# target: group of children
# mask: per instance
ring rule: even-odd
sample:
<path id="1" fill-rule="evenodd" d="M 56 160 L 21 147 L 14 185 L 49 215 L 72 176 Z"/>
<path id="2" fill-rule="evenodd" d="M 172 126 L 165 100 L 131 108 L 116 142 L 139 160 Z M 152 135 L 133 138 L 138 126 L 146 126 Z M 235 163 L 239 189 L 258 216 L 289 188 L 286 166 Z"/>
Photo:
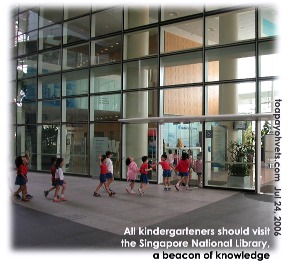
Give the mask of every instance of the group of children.
<path id="1" fill-rule="evenodd" d="M 198 187 L 202 187 L 202 169 L 203 171 L 202 156 L 200 152 L 197 156 L 197 160 L 193 162 L 192 154 L 190 158 L 188 153 L 183 152 L 181 158 L 175 160 L 171 152 L 168 154 L 162 154 L 160 162 L 149 165 L 147 156 L 142 156 L 142 166 L 138 167 L 133 157 L 127 157 L 126 161 L 127 171 L 127 181 L 130 184 L 125 188 L 128 193 L 134 194 L 135 181 L 137 178 L 137 174 L 140 173 L 140 187 L 138 191 L 141 197 L 145 195 L 145 190 L 149 185 L 148 173 L 159 165 L 163 168 L 163 176 L 164 190 L 167 191 L 171 190 L 170 181 L 171 173 L 172 169 L 176 172 L 180 178 L 175 185 L 176 190 L 180 191 L 180 185 L 183 181 L 185 184 L 185 188 L 189 189 L 189 180 L 191 177 L 192 171 L 196 171 L 198 178 Z M 64 194 L 66 190 L 67 185 L 64 179 L 64 176 L 62 168 L 64 164 L 64 159 L 55 157 L 51 159 L 52 165 L 50 170 L 52 182 L 52 187 L 44 191 L 46 199 L 50 191 L 55 190 L 54 195 L 53 202 L 57 203 L 62 201 L 66 201 Z M 93 194 L 94 197 L 100 197 L 99 189 L 103 186 L 110 197 L 116 194 L 110 188 L 110 184 L 114 181 L 113 172 L 112 153 L 108 150 L 105 155 L 99 156 L 99 166 L 100 170 L 99 181 L 100 181 Z M 19 189 L 13 194 L 17 198 L 21 198 L 23 202 L 28 202 L 33 197 L 27 193 L 27 184 L 28 180 L 27 176 L 28 170 L 28 165 L 30 157 L 27 151 L 25 156 L 20 156 L 16 158 L 15 162 L 17 169 L 17 174 L 15 184 L 19 185 Z M 18 194 L 22 191 L 22 197 Z"/>

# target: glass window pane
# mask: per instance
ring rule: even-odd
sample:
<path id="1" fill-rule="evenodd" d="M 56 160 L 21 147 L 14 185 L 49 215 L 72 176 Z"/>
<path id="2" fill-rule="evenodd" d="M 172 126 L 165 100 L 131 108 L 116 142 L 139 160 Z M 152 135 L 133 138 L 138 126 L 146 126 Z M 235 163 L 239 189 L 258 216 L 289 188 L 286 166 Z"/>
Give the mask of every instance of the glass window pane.
<path id="1" fill-rule="evenodd" d="M 88 97 L 75 97 L 71 98 L 66 98 L 62 100 L 63 109 L 65 109 L 66 113 L 66 117 L 65 121 L 68 122 L 87 122 L 88 118 Z"/>
<path id="2" fill-rule="evenodd" d="M 185 87 L 187 88 L 166 89 L 161 92 L 163 96 L 163 116 L 174 115 L 183 115 L 187 116 L 192 115 L 198 116 L 202 115 L 202 87 Z"/>
<path id="3" fill-rule="evenodd" d="M 36 76 L 37 72 L 37 55 L 34 55 L 18 59 L 17 65 L 18 75 L 18 79 L 25 78 L 29 77 Z"/>
<path id="4" fill-rule="evenodd" d="M 40 169 L 39 166 L 37 167 L 41 170 L 47 170 L 48 172 L 51 167 L 52 163 L 51 161 L 52 157 L 56 157 L 60 152 L 59 146 L 60 146 L 59 125 L 52 124 L 50 125 L 44 124 L 46 125 L 38 126 L 38 134 L 41 134 L 41 147 L 40 149 L 41 153 L 39 153 L 39 147 L 38 149 L 38 153 L 37 158 L 38 162 L 40 159 Z"/>
<path id="5" fill-rule="evenodd" d="M 255 44 L 249 44 L 251 45 L 237 46 L 217 49 L 211 50 L 206 51 L 207 70 L 206 81 L 212 81 L 225 80 L 247 78 L 255 78 Z"/>
<path id="6" fill-rule="evenodd" d="M 120 35 L 121 36 L 116 36 L 98 40 L 94 41 L 91 42 L 91 50 L 92 48 L 91 61 L 92 65 L 96 65 L 110 62 L 121 61 L 122 53 L 122 36 Z"/>
<path id="7" fill-rule="evenodd" d="M 107 92 L 112 91 L 117 91 L 121 90 L 121 79 L 122 69 L 121 64 L 115 64 L 113 65 L 105 66 L 94 68 L 91 70 L 91 93 Z"/>
<path id="8" fill-rule="evenodd" d="M 39 27 L 45 27 L 52 24 L 57 23 L 62 21 L 63 13 L 63 6 L 41 6 L 40 9 L 40 13 L 39 17 L 40 25 Z"/>
<path id="9" fill-rule="evenodd" d="M 45 99 L 46 98 L 59 98 L 61 94 L 61 75 L 50 75 L 52 76 L 47 76 L 39 78 L 39 84 L 40 82 L 39 91 L 39 99 L 41 98 Z"/>
<path id="10" fill-rule="evenodd" d="M 60 46 L 62 41 L 62 27 L 60 24 L 56 24 L 46 28 L 40 29 L 39 34 L 39 49 L 41 50 L 50 48 L 58 46 Z"/>
<path id="11" fill-rule="evenodd" d="M 34 31 L 29 33 L 20 35 L 18 38 L 18 56 L 30 53 L 37 52 L 37 46 L 38 32 L 36 31 Z"/>
<path id="12" fill-rule="evenodd" d="M 39 122 L 37 123 L 55 123 L 60 122 L 61 116 L 61 109 L 60 100 L 58 99 L 54 100 L 40 101 L 38 103 L 38 113 Z"/>
<path id="13" fill-rule="evenodd" d="M 196 20 L 191 20 L 173 24 L 161 27 L 161 53 L 165 53 L 170 52 L 196 48 L 203 46 L 203 36 L 202 19 L 194 19 Z"/>
<path id="14" fill-rule="evenodd" d="M 91 121 L 115 121 L 119 119 L 120 118 L 121 102 L 121 95 L 119 94 L 111 94 L 109 95 L 103 95 L 91 96 L 90 101 L 91 105 L 90 118 Z"/>
<path id="15" fill-rule="evenodd" d="M 124 89 L 131 89 L 144 88 L 155 87 L 157 84 L 157 59 L 146 59 L 148 60 L 143 60 L 125 63 L 124 66 Z"/>
<path id="16" fill-rule="evenodd" d="M 203 8 L 202 5 L 195 6 L 191 7 L 175 6 L 166 5 L 162 5 L 161 15 L 161 19 L 162 21 L 174 19 L 182 17 L 199 13 L 203 12 Z"/>
<path id="17" fill-rule="evenodd" d="M 124 8 L 124 17 L 125 15 L 124 22 L 124 28 L 127 29 L 146 25 L 158 22 L 158 8 L 153 6 L 143 5 L 144 6 L 136 7 L 130 7 L 128 6 Z"/>
<path id="18" fill-rule="evenodd" d="M 24 103 L 25 100 L 26 101 L 30 100 L 31 101 L 35 101 L 37 96 L 37 81 L 34 77 L 34 79 L 30 79 L 24 80 L 18 82 L 18 93 L 22 98 Z"/>
<path id="19" fill-rule="evenodd" d="M 122 9 L 121 7 L 117 7 L 115 8 L 101 11 L 92 15 L 92 22 L 91 37 L 95 37 L 116 32 L 118 32 L 122 31 Z"/>
<path id="20" fill-rule="evenodd" d="M 157 104 L 158 100 L 158 95 L 157 90 L 149 90 L 147 91 L 140 91 L 128 92 L 124 93 L 123 99 L 124 107 L 123 106 L 124 112 L 124 117 L 127 118 L 150 117 L 154 117 L 158 116 Z"/>
<path id="21" fill-rule="evenodd" d="M 206 45 L 210 45 L 225 44 L 241 41 L 253 39 L 255 38 L 255 9 L 245 9 L 247 10 L 242 10 L 225 13 L 207 17 L 206 20 Z"/>
<path id="22" fill-rule="evenodd" d="M 173 85 L 193 83 L 202 82 L 202 70 L 203 66 L 202 59 L 202 51 L 197 52 L 184 54 L 174 55 L 161 58 L 161 65 L 163 74 L 161 76 L 161 85 Z"/>
<path id="23" fill-rule="evenodd" d="M 18 27 L 19 27 L 18 33 L 21 34 L 23 34 L 29 32 L 38 28 L 38 9 L 32 9 L 19 14 L 19 23 Z"/>
<path id="24" fill-rule="evenodd" d="M 259 29 L 259 34 L 258 34 L 260 38 L 267 37 L 277 36 L 278 34 L 278 13 L 277 9 L 273 6 L 267 6 L 259 8 L 259 26 L 258 31 Z"/>
<path id="25" fill-rule="evenodd" d="M 62 127 L 62 152 L 61 156 L 65 159 L 64 160 L 65 165 L 63 169 L 65 173 L 88 174 L 88 155 L 89 151 L 88 144 L 88 125 L 83 123 L 77 124 L 63 124 Z"/>
<path id="26" fill-rule="evenodd" d="M 90 159 L 90 175 L 99 177 L 99 163 L 98 165 L 99 158 L 99 154 L 105 154 L 106 151 L 111 151 L 113 155 L 112 155 L 111 159 L 113 164 L 113 174 L 115 178 L 120 178 L 120 167 L 122 163 L 121 152 L 121 124 L 117 123 L 96 123 L 90 125 L 91 146 Z"/>
<path id="27" fill-rule="evenodd" d="M 88 87 L 89 79 L 88 70 L 81 70 L 77 71 L 70 72 L 63 74 L 63 96 L 70 96 L 83 94 L 87 94 L 88 92 Z"/>
<path id="28" fill-rule="evenodd" d="M 79 16 L 86 14 L 90 12 L 91 8 L 90 6 L 86 5 L 79 6 L 77 7 L 73 5 L 64 5 L 64 18 L 65 20 Z"/>
<path id="29" fill-rule="evenodd" d="M 24 101 L 23 100 L 22 105 L 17 106 L 17 124 L 24 124 L 28 125 L 32 124 L 33 125 L 37 123 L 36 117 L 36 113 L 37 109 L 36 106 L 36 102 L 32 102 Z M 31 127 L 30 125 L 29 127 Z"/>
<path id="30" fill-rule="evenodd" d="M 264 43 L 259 43 L 259 64 L 260 66 L 259 71 L 259 75 L 260 77 L 273 76 L 279 76 L 279 66 L 280 64 L 278 51 L 277 51 L 275 42 L 262 42 Z"/>
<path id="31" fill-rule="evenodd" d="M 207 86 L 206 89 L 206 97 L 207 101 L 206 106 L 206 115 L 231 114 L 251 114 L 255 113 L 256 102 L 255 83 L 253 82 L 245 83 L 236 83 Z"/>
<path id="32" fill-rule="evenodd" d="M 63 68 L 64 70 L 69 69 L 74 69 L 82 67 L 85 67 L 89 65 L 89 43 L 84 43 L 86 44 L 82 44 L 65 48 L 63 50 L 64 55 L 63 56 Z"/>
<path id="33" fill-rule="evenodd" d="M 259 83 L 259 89 L 260 89 L 259 93 L 260 97 L 259 96 L 260 104 L 260 112 L 263 113 L 274 113 L 275 105 L 274 107 L 274 102 L 276 99 L 280 99 L 279 86 L 279 85 L 278 81 L 274 80 L 269 80 L 271 81 L 263 81 Z"/>
<path id="34" fill-rule="evenodd" d="M 142 31 L 125 34 L 124 41 L 124 59 L 130 59 L 144 57 L 151 55 L 154 55 L 158 53 L 158 29 L 156 28 L 151 28 L 153 29 L 144 30 Z"/>
<path id="35" fill-rule="evenodd" d="M 69 21 L 64 23 L 63 30 L 63 42 L 64 44 L 82 41 L 83 40 L 88 40 L 90 37 L 90 21 L 89 16 L 86 16 L 81 18 Z"/>
<path id="36" fill-rule="evenodd" d="M 41 74 L 45 74 L 60 71 L 61 69 L 61 50 L 59 49 L 60 50 L 56 50 L 45 52 L 39 55 L 39 73 Z"/>

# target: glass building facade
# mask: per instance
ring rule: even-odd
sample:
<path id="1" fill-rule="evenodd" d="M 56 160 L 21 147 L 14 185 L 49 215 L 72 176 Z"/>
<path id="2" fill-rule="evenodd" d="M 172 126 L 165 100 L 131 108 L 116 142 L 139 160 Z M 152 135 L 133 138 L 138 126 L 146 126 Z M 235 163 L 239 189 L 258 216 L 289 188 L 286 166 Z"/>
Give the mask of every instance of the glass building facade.
<path id="1" fill-rule="evenodd" d="M 108 150 L 113 151 L 114 175 L 116 179 L 126 179 L 125 157 L 132 156 L 140 166 L 142 156 L 148 155 L 151 161 L 159 160 L 162 153 L 180 154 L 185 150 L 190 152 L 192 161 L 196 161 L 198 152 L 202 154 L 204 167 L 203 176 L 204 187 L 243 188 L 251 190 L 263 190 L 275 180 L 272 169 L 274 152 L 271 120 L 252 119 L 251 115 L 272 114 L 274 110 L 274 102 L 279 96 L 278 86 L 277 11 L 274 6 L 266 5 L 213 7 L 201 5 L 192 7 L 160 6 L 120 6 L 108 7 L 92 5 L 79 8 L 68 6 L 17 6 L 11 13 L 11 136 L 12 140 L 11 149 L 12 157 L 23 154 L 28 150 L 31 154 L 30 170 L 49 172 L 52 156 L 64 157 L 66 173 L 90 176 L 98 176 L 98 156 Z M 240 121 L 230 120 L 180 122 L 180 116 L 206 117 L 215 115 L 249 115 L 249 119 Z M 245 186 L 236 185 L 228 180 L 236 163 L 245 169 L 247 180 Z M 246 157 L 233 161 L 230 147 L 234 144 L 246 148 Z M 154 182 L 161 182 L 161 174 L 159 169 L 151 173 L 150 179 Z M 197 185 L 197 172 L 191 172 L 191 185 Z M 125 119 L 140 119 L 136 122 L 121 121 Z M 175 117 L 179 119 L 168 122 L 163 120 Z"/>

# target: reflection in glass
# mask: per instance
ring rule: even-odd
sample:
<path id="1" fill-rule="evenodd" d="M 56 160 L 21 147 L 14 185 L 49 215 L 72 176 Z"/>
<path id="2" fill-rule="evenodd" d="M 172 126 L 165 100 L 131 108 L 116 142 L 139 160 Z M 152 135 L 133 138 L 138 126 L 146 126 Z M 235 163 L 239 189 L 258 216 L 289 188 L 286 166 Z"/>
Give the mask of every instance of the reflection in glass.
<path id="1" fill-rule="evenodd" d="M 18 81 L 18 83 L 17 94 L 21 96 L 22 93 L 23 103 L 25 102 L 23 101 L 35 101 L 37 96 L 37 81 L 34 77 L 34 79 L 29 79 Z"/>
<path id="2" fill-rule="evenodd" d="M 274 80 L 269 80 L 271 81 L 264 81 L 260 82 L 259 86 L 260 92 L 259 90 L 260 108 L 260 112 L 263 113 L 274 113 L 275 106 L 274 103 L 276 99 L 280 99 L 279 86 L 278 81 Z"/>
<path id="3" fill-rule="evenodd" d="M 41 77 L 39 80 L 39 84 L 40 84 L 39 88 L 39 92 L 38 97 L 39 99 L 44 98 L 42 99 L 49 98 L 59 98 L 61 94 L 61 75 L 51 75 L 49 76 Z"/>
<path id="4" fill-rule="evenodd" d="M 55 100 L 39 101 L 38 104 L 39 122 L 37 123 L 56 123 L 60 122 L 61 116 L 61 111 L 60 100 L 58 99 Z"/>
<path id="5" fill-rule="evenodd" d="M 18 32 L 19 34 L 23 34 L 29 32 L 38 28 L 38 9 L 31 9 L 29 10 L 19 14 L 19 19 Z"/>
<path id="6" fill-rule="evenodd" d="M 39 27 L 45 27 L 52 24 L 62 21 L 63 11 L 63 7 L 55 6 L 49 6 L 43 7 L 43 5 L 40 9 L 39 19 L 40 25 Z"/>
<path id="7" fill-rule="evenodd" d="M 86 6 L 75 7 L 71 5 L 64 5 L 64 18 L 65 20 L 68 19 L 82 15 L 86 14 L 90 12 L 90 7 L 86 5 Z"/>
<path id="8" fill-rule="evenodd" d="M 65 48 L 63 49 L 64 53 L 63 65 L 63 69 L 74 69 L 82 67 L 85 67 L 89 65 L 89 43 L 84 43 L 86 44 L 82 44 Z"/>
<path id="9" fill-rule="evenodd" d="M 109 95 L 103 95 L 91 96 L 90 100 L 91 106 L 91 111 L 90 120 L 93 121 L 115 121 L 119 119 L 120 118 L 121 96 L 120 94 L 111 94 Z"/>
<path id="10" fill-rule="evenodd" d="M 37 55 L 31 55 L 33 56 L 28 56 L 24 58 L 20 58 L 17 60 L 17 64 L 18 78 L 19 79 L 23 78 L 36 76 L 37 72 Z"/>
<path id="11" fill-rule="evenodd" d="M 277 36 L 278 34 L 278 13 L 277 9 L 273 6 L 267 6 L 259 8 L 259 24 L 258 31 L 259 29 L 259 34 L 258 34 L 260 38 Z"/>
<path id="12" fill-rule="evenodd" d="M 174 19 L 182 17 L 199 13 L 203 12 L 203 7 L 200 5 L 196 7 L 188 7 L 178 6 L 162 5 L 161 18 L 162 21 Z"/>
<path id="13" fill-rule="evenodd" d="M 87 94 L 88 92 L 88 87 L 89 79 L 88 70 L 81 70 L 77 71 L 74 71 L 66 73 L 63 74 L 63 96 L 70 96 L 74 95 Z"/>
<path id="14" fill-rule="evenodd" d="M 88 97 L 74 97 L 72 98 L 66 98 L 62 100 L 63 109 L 63 113 L 65 110 L 66 118 L 65 122 L 87 122 L 88 118 Z"/>
<path id="15" fill-rule="evenodd" d="M 115 65 L 111 65 L 94 68 L 91 71 L 91 93 L 107 92 L 112 91 L 117 91 L 121 90 L 121 73 L 122 71 L 121 64 L 113 64 Z"/>
<path id="16" fill-rule="evenodd" d="M 115 37 L 111 37 L 94 41 L 91 42 L 91 50 L 92 48 L 91 61 L 92 65 L 96 65 L 110 62 L 121 61 L 122 53 L 122 36 L 113 36 Z"/>
<path id="17" fill-rule="evenodd" d="M 39 56 L 39 73 L 41 74 L 45 74 L 55 72 L 57 72 L 61 70 L 61 50 L 59 49 L 57 50 L 55 50 L 41 53 Z"/>
<path id="18" fill-rule="evenodd" d="M 41 50 L 50 48 L 58 46 L 60 46 L 62 41 L 62 30 L 61 25 L 56 24 L 49 27 L 45 28 L 39 30 L 39 49 Z"/>
<path id="19" fill-rule="evenodd" d="M 274 76 L 279 76 L 279 66 L 278 66 L 280 63 L 279 59 L 279 55 L 276 48 L 275 42 L 262 42 L 264 43 L 259 43 L 259 66 L 260 64 L 259 73 L 260 78 L 261 77 Z"/>
<path id="20" fill-rule="evenodd" d="M 82 40 L 88 40 L 90 37 L 90 23 L 89 16 L 86 16 L 81 18 L 72 20 L 64 23 L 63 30 L 63 43 L 65 44 L 69 43 L 78 42 Z"/>
<path id="21" fill-rule="evenodd" d="M 22 55 L 35 52 L 37 51 L 37 46 L 38 32 L 36 31 L 34 31 L 32 32 L 18 36 L 18 55 Z"/>

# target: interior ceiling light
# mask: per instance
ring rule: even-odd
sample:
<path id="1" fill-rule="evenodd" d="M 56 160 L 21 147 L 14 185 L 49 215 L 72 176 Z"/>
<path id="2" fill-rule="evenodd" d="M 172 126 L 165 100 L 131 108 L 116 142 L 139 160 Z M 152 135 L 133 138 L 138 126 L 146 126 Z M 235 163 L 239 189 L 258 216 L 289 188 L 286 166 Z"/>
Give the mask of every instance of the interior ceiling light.
<path id="1" fill-rule="evenodd" d="M 168 15 L 171 16 L 179 16 L 179 13 L 177 12 L 169 12 Z"/>

